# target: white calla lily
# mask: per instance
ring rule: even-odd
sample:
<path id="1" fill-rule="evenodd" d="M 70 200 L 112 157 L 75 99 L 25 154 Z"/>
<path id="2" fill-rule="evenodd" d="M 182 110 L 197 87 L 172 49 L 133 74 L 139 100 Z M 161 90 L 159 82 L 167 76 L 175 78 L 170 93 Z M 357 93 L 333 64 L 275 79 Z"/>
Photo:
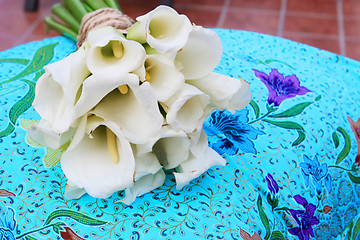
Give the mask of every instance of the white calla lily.
<path id="1" fill-rule="evenodd" d="M 177 52 L 179 50 L 184 46 L 188 39 L 189 34 L 192 29 L 191 21 L 184 15 L 180 15 L 173 9 L 167 6 L 162 5 L 142 16 L 136 18 L 137 22 L 128 29 L 127 38 L 133 40 L 135 40 L 141 43 L 147 43 L 156 50 L 161 53 Z"/>
<path id="2" fill-rule="evenodd" d="M 132 149 L 130 144 L 123 135 L 119 127 L 112 122 L 89 121 L 87 128 L 90 134 L 85 134 L 76 146 L 70 146 L 71 148 L 64 153 L 61 159 L 61 166 L 65 175 L 71 183 L 78 188 L 82 188 L 90 195 L 97 198 L 106 198 L 110 196 L 115 192 L 129 187 L 134 183 L 135 161 Z M 117 155 L 117 161 L 114 160 L 110 151 L 109 145 L 115 145 L 115 151 Z M 115 138 L 113 143 L 109 143 L 107 135 L 110 133 L 114 134 Z"/>
<path id="3" fill-rule="evenodd" d="M 213 166 L 218 165 L 223 166 L 227 163 L 223 158 L 216 153 L 213 149 L 208 146 L 208 142 L 206 134 L 202 129 L 201 134 L 197 142 L 192 144 L 191 147 L 189 156 L 188 160 L 184 162 L 177 167 L 174 174 L 176 181 L 176 189 L 180 190 L 192 180 L 198 177 L 206 171 Z"/>
<path id="4" fill-rule="evenodd" d="M 45 67 L 45 73 L 37 82 L 35 92 L 35 98 L 32 104 L 34 108 L 42 118 L 41 125 L 33 128 L 29 131 L 32 138 L 45 146 L 54 147 L 58 147 L 62 144 L 58 141 L 62 138 L 62 134 L 69 131 L 71 126 L 76 119 L 75 112 L 75 103 L 79 89 L 84 80 L 88 77 L 90 73 L 85 63 L 85 57 L 88 51 L 88 45 L 84 44 L 79 50 L 71 54 L 67 57 L 60 61 L 50 64 Z M 52 141 L 51 143 L 47 143 L 47 141 Z"/>
<path id="5" fill-rule="evenodd" d="M 167 100 L 183 85 L 185 81 L 184 77 L 174 65 L 174 61 L 164 55 L 155 54 L 153 55 L 147 55 L 145 62 L 145 66 L 146 74 L 145 79 L 149 82 L 151 86 L 154 90 L 158 100 L 162 102 Z"/>
<path id="6" fill-rule="evenodd" d="M 146 175 L 137 180 L 131 187 L 125 189 L 125 197 L 118 201 L 129 205 L 134 202 L 137 196 L 140 196 L 153 190 L 163 185 L 163 184 L 165 180 L 165 175 L 162 169 L 159 170 L 159 171 L 154 174 L 152 174 Z"/>
<path id="7" fill-rule="evenodd" d="M 121 128 L 124 135 L 131 143 L 140 144 L 147 142 L 150 137 L 156 134 L 156 132 L 160 130 L 163 122 L 163 117 L 160 112 L 154 92 L 149 83 L 145 82 L 139 86 L 139 83 L 134 84 L 130 83 L 127 85 L 129 88 L 127 93 L 123 94 L 116 90 L 111 92 L 90 112 L 108 121 L 114 122 Z"/>
<path id="8" fill-rule="evenodd" d="M 78 187 L 70 181 L 67 181 L 66 186 L 66 188 L 64 194 L 65 198 L 70 200 L 71 199 L 78 199 L 85 194 L 86 194 L 86 192 L 84 188 L 80 188 Z"/>
<path id="9" fill-rule="evenodd" d="M 86 59 L 87 66 L 92 73 L 95 73 L 109 75 L 116 75 L 124 73 L 129 73 L 143 66 L 146 54 L 144 49 L 140 43 L 126 39 L 119 30 L 111 27 L 104 27 L 89 32 L 88 37 L 88 42 L 90 45 L 90 49 Z"/>
<path id="10" fill-rule="evenodd" d="M 232 112 L 245 108 L 251 100 L 252 95 L 249 84 L 241 78 L 237 79 L 216 73 L 211 73 L 204 78 L 192 80 L 188 80 L 187 83 L 191 84 L 210 96 L 211 103 L 215 105 L 218 109 L 222 110 L 227 109 Z"/>
<path id="11" fill-rule="evenodd" d="M 198 127 L 201 120 L 206 112 L 206 107 L 209 101 L 210 97 L 195 87 L 185 83 L 180 90 L 173 95 L 170 99 L 163 104 L 165 107 L 165 111 L 167 112 L 166 117 L 167 122 L 176 130 L 183 130 L 187 133 L 191 133 L 193 131 Z"/>
<path id="12" fill-rule="evenodd" d="M 219 63 L 222 55 L 222 46 L 221 41 L 217 33 L 209 29 L 203 28 L 199 26 L 193 26 L 193 29 L 190 34 L 189 38 L 186 44 L 177 54 L 175 58 L 176 63 L 185 77 L 185 79 L 196 79 L 204 77 L 214 70 Z"/>

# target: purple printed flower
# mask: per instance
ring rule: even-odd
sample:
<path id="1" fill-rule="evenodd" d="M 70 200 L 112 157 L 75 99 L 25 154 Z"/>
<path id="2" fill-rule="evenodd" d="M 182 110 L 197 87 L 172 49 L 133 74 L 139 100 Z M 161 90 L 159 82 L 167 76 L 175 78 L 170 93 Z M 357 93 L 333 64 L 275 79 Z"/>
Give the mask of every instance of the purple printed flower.
<path id="1" fill-rule="evenodd" d="M 296 75 L 283 76 L 283 74 L 279 73 L 276 69 L 272 69 L 269 75 L 263 72 L 253 69 L 255 76 L 259 78 L 265 85 L 269 91 L 268 102 L 270 104 L 274 103 L 275 106 L 279 106 L 281 102 L 286 99 L 295 97 L 298 95 L 303 95 L 311 91 L 304 87 L 300 86 L 300 82 Z"/>
<path id="2" fill-rule="evenodd" d="M 279 191 L 279 187 L 277 183 L 274 179 L 271 174 L 268 173 L 266 177 L 266 180 L 268 188 L 272 194 L 278 193 Z"/>
<path id="3" fill-rule="evenodd" d="M 330 175 L 328 172 L 328 165 L 325 163 L 320 164 L 319 160 L 318 160 L 316 155 L 313 160 L 308 157 L 309 156 L 303 155 L 304 162 L 300 163 L 300 167 L 302 168 L 302 172 L 304 179 L 305 183 L 305 187 L 309 187 L 309 183 L 310 175 L 312 176 L 314 187 L 315 185 L 316 191 L 319 195 L 322 191 L 323 181 L 329 193 L 331 190 L 331 184 L 332 180 Z"/>
<path id="4" fill-rule="evenodd" d="M 316 211 L 316 206 L 313 204 L 307 202 L 307 200 L 299 195 L 297 195 L 293 197 L 297 203 L 301 205 L 306 209 L 304 210 L 297 210 L 289 209 L 289 211 L 299 226 L 289 229 L 288 232 L 293 235 L 296 235 L 299 239 L 300 240 L 308 240 L 309 236 L 314 237 L 314 233 L 312 227 L 313 226 L 319 224 L 319 220 L 314 216 L 314 212 Z"/>

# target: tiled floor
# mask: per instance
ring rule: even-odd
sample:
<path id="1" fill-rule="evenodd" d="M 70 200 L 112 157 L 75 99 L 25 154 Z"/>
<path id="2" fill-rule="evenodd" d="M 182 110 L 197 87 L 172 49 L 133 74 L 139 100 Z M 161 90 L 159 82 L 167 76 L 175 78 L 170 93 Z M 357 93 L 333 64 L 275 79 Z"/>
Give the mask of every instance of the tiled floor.
<path id="1" fill-rule="evenodd" d="M 174 7 L 178 12 L 186 14 L 193 23 L 207 27 L 239 29 L 258 32 L 282 37 L 307 44 L 352 58 L 360 61 L 360 0 L 174 0 Z M 16 45 L 58 35 L 54 32 L 45 35 L 45 26 L 42 20 L 45 16 L 50 15 L 50 7 L 60 0 L 40 0 L 40 7 L 37 12 L 27 13 L 23 11 L 24 0 L 0 0 L 0 51 L 10 48 Z M 133 18 L 143 14 L 156 7 L 160 0 L 120 0 L 120 4 L 125 12 Z"/>

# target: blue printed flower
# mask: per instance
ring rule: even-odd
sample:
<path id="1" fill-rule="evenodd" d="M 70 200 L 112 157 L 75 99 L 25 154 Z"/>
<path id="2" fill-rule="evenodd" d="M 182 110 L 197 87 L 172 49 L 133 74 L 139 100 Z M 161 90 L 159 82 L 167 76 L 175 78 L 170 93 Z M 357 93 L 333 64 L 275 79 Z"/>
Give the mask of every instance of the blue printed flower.
<path id="1" fill-rule="evenodd" d="M 248 124 L 248 109 L 242 109 L 244 110 L 237 111 L 233 114 L 226 110 L 222 111 L 217 111 L 213 112 L 205 122 L 203 127 L 205 131 L 208 136 L 217 136 L 222 138 L 211 145 L 212 148 L 221 155 L 222 154 L 234 155 L 240 152 L 243 153 L 251 153 L 256 154 L 257 152 L 254 145 L 253 140 L 257 139 L 258 135 L 264 134 L 265 133 L 255 128 Z"/>
<path id="2" fill-rule="evenodd" d="M 7 209 L 4 215 L 3 219 L 0 219 L 0 240 L 15 240 L 15 235 L 14 237 L 13 231 L 15 230 L 16 222 L 14 216 L 15 218 L 15 211 L 11 208 L 7 208 Z"/>
<path id="3" fill-rule="evenodd" d="M 330 174 L 328 172 L 328 165 L 325 163 L 320 164 L 319 160 L 318 160 L 316 155 L 313 160 L 308 157 L 309 156 L 304 155 L 303 160 L 304 158 L 304 162 L 300 163 L 300 167 L 302 168 L 302 172 L 304 179 L 306 188 L 307 186 L 308 188 L 309 184 L 310 175 L 312 176 L 313 182 L 315 186 L 317 193 L 320 194 L 322 190 L 323 181 L 324 179 L 325 187 L 327 188 L 328 192 L 331 192 L 331 182 L 332 182 Z"/>
<path id="4" fill-rule="evenodd" d="M 259 78 L 265 85 L 269 92 L 268 100 L 267 100 L 270 106 L 273 102 L 275 106 L 279 106 L 282 101 L 289 98 L 293 98 L 299 95 L 303 95 L 311 91 L 306 88 L 300 85 L 300 82 L 296 75 L 285 76 L 277 71 L 276 69 L 272 69 L 269 75 L 263 72 L 253 69 L 255 76 Z"/>
<path id="5" fill-rule="evenodd" d="M 293 235 L 296 235 L 299 239 L 300 240 L 308 240 L 309 236 L 314 237 L 314 233 L 312 227 L 313 226 L 319 224 L 320 221 L 314 216 L 314 212 L 316 211 L 316 206 L 313 204 L 307 202 L 307 200 L 299 195 L 297 195 L 293 197 L 297 203 L 301 205 L 306 209 L 304 210 L 297 210 L 289 209 L 289 211 L 299 226 L 289 229 L 288 232 Z"/>

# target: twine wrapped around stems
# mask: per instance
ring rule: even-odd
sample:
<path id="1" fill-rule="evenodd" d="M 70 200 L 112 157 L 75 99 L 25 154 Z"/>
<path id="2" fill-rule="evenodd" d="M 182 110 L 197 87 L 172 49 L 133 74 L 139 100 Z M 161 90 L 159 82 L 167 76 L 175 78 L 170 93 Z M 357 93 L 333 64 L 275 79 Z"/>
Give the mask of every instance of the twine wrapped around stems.
<path id="1" fill-rule="evenodd" d="M 88 32 L 95 29 L 107 26 L 111 26 L 119 30 L 126 35 L 128 29 L 131 25 L 135 23 L 135 21 L 127 15 L 116 9 L 110 8 L 102 8 L 95 11 L 86 14 L 82 19 L 80 29 L 77 38 L 77 48 L 79 48 L 86 40 Z"/>

